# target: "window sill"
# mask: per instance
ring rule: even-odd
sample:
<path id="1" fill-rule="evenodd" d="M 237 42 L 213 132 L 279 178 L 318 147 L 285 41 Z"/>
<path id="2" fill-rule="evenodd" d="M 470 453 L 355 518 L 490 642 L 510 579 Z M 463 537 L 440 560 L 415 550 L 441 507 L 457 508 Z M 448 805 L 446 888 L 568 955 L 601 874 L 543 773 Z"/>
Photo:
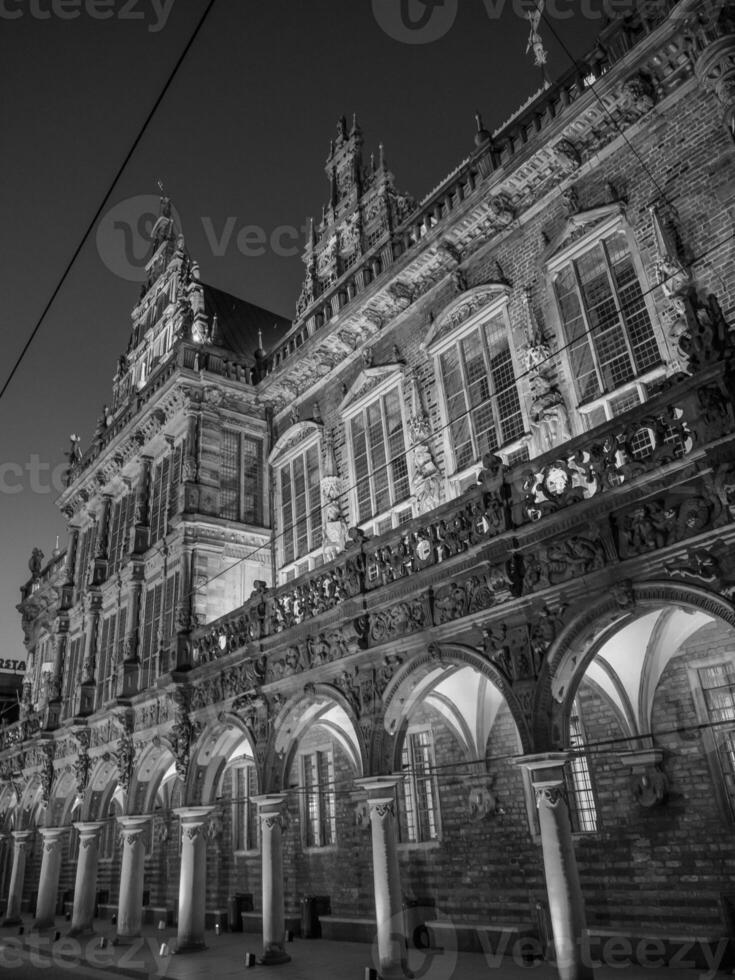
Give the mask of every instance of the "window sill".
<path id="1" fill-rule="evenodd" d="M 408 842 L 399 842 L 397 846 L 399 851 L 430 850 L 441 848 L 442 842 L 441 838 L 426 841 Z"/>
<path id="2" fill-rule="evenodd" d="M 649 384 L 666 376 L 666 364 L 660 364 L 631 380 L 617 387 L 608 390 L 597 398 L 577 404 L 577 411 L 584 415 L 588 414 L 605 405 L 612 398 L 622 395 L 643 385 Z"/>
<path id="3" fill-rule="evenodd" d="M 303 846 L 303 853 L 309 855 L 333 854 L 338 852 L 339 849 L 337 844 L 330 844 L 332 845 L 318 846 Z"/>
<path id="4" fill-rule="evenodd" d="M 257 857 L 261 854 L 259 849 L 250 849 L 248 850 L 234 850 L 233 853 L 234 856 L 240 858 L 252 858 Z"/>

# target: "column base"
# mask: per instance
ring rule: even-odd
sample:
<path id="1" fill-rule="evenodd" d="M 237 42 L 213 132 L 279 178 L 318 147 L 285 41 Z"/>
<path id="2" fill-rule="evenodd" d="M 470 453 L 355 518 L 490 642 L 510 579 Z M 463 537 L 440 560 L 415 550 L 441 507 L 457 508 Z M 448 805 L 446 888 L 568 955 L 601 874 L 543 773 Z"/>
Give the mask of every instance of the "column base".
<path id="1" fill-rule="evenodd" d="M 257 960 L 258 964 L 267 966 L 283 964 L 291 961 L 291 957 L 282 949 L 277 947 L 271 947 L 265 951 L 262 957 Z"/>
<path id="2" fill-rule="evenodd" d="M 66 934 L 66 938 L 76 938 L 86 936 L 95 936 L 97 934 L 93 927 L 88 926 L 86 927 L 72 927 Z"/>
<path id="3" fill-rule="evenodd" d="M 141 938 L 141 933 L 134 935 L 116 935 L 112 942 L 112 946 L 127 946 L 135 944 L 139 942 Z"/>
<path id="4" fill-rule="evenodd" d="M 9 927 L 21 925 L 23 924 L 23 919 L 19 916 L 11 916 L 2 920 L 0 924 L 1 927 Z"/>
<path id="5" fill-rule="evenodd" d="M 202 952 L 208 948 L 204 941 L 189 941 L 179 942 L 177 941 L 171 951 L 172 955 Z"/>
<path id="6" fill-rule="evenodd" d="M 34 921 L 30 928 L 30 931 L 41 934 L 48 934 L 56 930 L 56 925 L 55 920 L 52 922 L 43 922 L 39 923 Z"/>

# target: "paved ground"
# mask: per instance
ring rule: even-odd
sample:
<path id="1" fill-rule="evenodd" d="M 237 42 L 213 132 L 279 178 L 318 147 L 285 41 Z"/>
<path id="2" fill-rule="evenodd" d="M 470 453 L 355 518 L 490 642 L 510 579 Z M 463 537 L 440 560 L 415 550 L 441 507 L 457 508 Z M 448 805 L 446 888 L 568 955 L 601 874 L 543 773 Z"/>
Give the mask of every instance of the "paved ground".
<path id="1" fill-rule="evenodd" d="M 38 937 L 31 933 L 29 918 L 23 935 L 19 937 L 17 928 L 0 929 L 0 980 L 54 980 L 109 977 L 164 978 L 171 980 L 226 980 L 231 977 L 276 980 L 364 980 L 366 967 L 374 967 L 372 948 L 366 944 L 297 939 L 287 947 L 293 961 L 282 966 L 245 968 L 245 953 L 260 953 L 259 936 L 252 934 L 207 934 L 208 947 L 204 952 L 178 956 L 159 956 L 162 942 L 173 942 L 175 931 L 146 928 L 142 939 L 129 947 L 113 947 L 108 943 L 114 935 L 114 927 L 104 921 L 97 925 L 98 937 L 75 942 L 64 938 L 54 943 L 51 936 Z M 409 964 L 417 980 L 556 980 L 557 972 L 547 964 L 528 965 L 512 957 L 462 953 L 446 950 L 442 952 L 411 951 Z M 595 972 L 597 980 L 655 980 L 656 973 L 664 980 L 720 980 L 733 974 L 716 971 L 717 951 L 712 949 L 712 969 L 678 969 L 660 967 L 652 952 L 648 968 L 627 963 L 624 948 L 618 948 L 613 960 L 616 965 L 598 968 Z M 57 928 L 63 937 L 69 923 L 59 918 Z M 100 936 L 109 941 L 100 949 Z"/>

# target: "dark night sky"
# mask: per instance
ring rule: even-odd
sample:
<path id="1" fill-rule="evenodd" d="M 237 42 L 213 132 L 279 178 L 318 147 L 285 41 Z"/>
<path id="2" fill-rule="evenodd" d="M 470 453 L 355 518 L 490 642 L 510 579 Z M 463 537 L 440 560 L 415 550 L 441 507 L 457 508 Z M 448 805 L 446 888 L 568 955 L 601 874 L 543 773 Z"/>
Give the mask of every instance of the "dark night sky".
<path id="1" fill-rule="evenodd" d="M 480 108 L 490 129 L 499 125 L 540 86 L 540 75 L 525 52 L 528 27 L 510 0 L 461 0 L 454 26 L 434 43 L 408 44 L 390 37 L 379 25 L 368 0 L 218 0 L 107 206 L 156 192 L 160 177 L 181 216 L 189 250 L 199 260 L 204 280 L 290 317 L 301 282 L 301 259 L 274 254 L 246 258 L 237 247 L 236 234 L 244 225 L 258 225 L 269 235 L 278 225 L 302 226 L 306 215 L 319 215 L 328 191 L 323 165 L 338 116 L 357 111 L 369 153 L 381 140 L 399 187 L 420 199 L 473 149 L 474 111 Z M 0 18 L 0 58 L 3 94 L 0 117 L 5 149 L 0 201 L 0 262 L 3 312 L 1 384 L 206 5 L 205 0 L 174 0 L 166 24 L 158 31 L 152 0 L 133 0 L 143 19 L 120 19 L 123 0 L 113 0 L 115 16 L 107 21 L 92 18 L 81 0 L 77 19 L 34 18 L 27 0 L 6 0 L 5 9 L 24 13 L 15 20 Z M 50 557 L 55 535 L 64 529 L 54 502 L 69 433 L 78 432 L 86 449 L 102 406 L 108 399 L 117 355 L 127 347 L 130 317 L 140 287 L 107 268 L 92 234 L 0 406 L 0 658 L 23 658 L 20 618 L 14 608 L 34 544 Z M 555 28 L 576 58 L 590 49 L 602 21 L 577 15 L 555 22 Z M 551 77 L 569 68 L 569 58 L 546 32 Z M 211 247 L 212 233 L 219 240 L 229 218 L 234 231 L 223 255 Z M 577 10 L 577 0 L 558 0 L 556 10 Z M 53 11 L 52 0 L 33 0 L 36 10 Z M 103 251 L 108 255 L 117 242 L 103 236 Z M 491 20 L 487 7 L 503 13 Z"/>

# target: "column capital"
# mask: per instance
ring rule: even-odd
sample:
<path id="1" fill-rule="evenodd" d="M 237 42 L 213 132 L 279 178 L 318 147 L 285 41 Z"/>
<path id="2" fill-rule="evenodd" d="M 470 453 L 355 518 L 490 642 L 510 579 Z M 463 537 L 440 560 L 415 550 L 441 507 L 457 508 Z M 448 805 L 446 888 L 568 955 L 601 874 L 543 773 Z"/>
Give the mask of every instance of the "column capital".
<path id="1" fill-rule="evenodd" d="M 97 821 L 95 822 L 74 822 L 72 826 L 78 831 L 80 835 L 90 835 L 96 833 L 105 825 L 105 821 Z"/>
<path id="2" fill-rule="evenodd" d="M 118 825 L 123 833 L 125 842 L 132 845 L 135 842 L 149 829 L 152 819 L 151 815 L 142 815 L 130 816 L 124 815 L 116 817 Z"/>
<path id="3" fill-rule="evenodd" d="M 38 831 L 42 838 L 44 851 L 51 852 L 61 844 L 61 840 L 64 834 L 68 833 L 70 826 L 64 826 L 62 827 L 39 827 Z"/>
<path id="4" fill-rule="evenodd" d="M 208 817 L 216 808 L 213 804 L 208 806 L 192 806 L 176 808 L 172 811 L 183 823 L 192 824 L 200 824 L 205 822 Z"/>
<path id="5" fill-rule="evenodd" d="M 284 808 L 288 795 L 285 793 L 269 794 L 253 797 L 253 801 L 258 805 L 258 813 L 263 831 L 268 830 L 272 830 L 277 827 L 284 831 L 286 824 L 286 813 Z"/>
<path id="6" fill-rule="evenodd" d="M 34 832 L 33 830 L 27 830 L 19 831 L 13 830 L 11 833 L 15 846 L 23 846 L 30 842 L 33 836 Z"/>
<path id="7" fill-rule="evenodd" d="M 57 840 L 70 829 L 69 825 L 57 827 L 41 827 L 37 828 L 40 835 L 46 840 Z"/>
<path id="8" fill-rule="evenodd" d="M 564 784 L 564 767 L 567 761 L 572 757 L 573 753 L 566 751 L 555 751 L 528 755 L 513 760 L 513 764 L 531 773 L 534 789 L 542 789 L 547 787 L 560 786 Z"/>
<path id="9" fill-rule="evenodd" d="M 405 777 L 403 773 L 394 773 L 389 775 L 379 776 L 362 777 L 354 780 L 355 786 L 367 792 L 368 796 L 368 803 L 376 805 L 383 803 L 394 802 L 396 790 L 403 782 Z"/>
<path id="10" fill-rule="evenodd" d="M 280 813 L 288 797 L 288 793 L 274 793 L 272 794 L 265 794 L 253 797 L 252 802 L 256 803 L 261 816 L 268 814 L 275 814 Z"/>

